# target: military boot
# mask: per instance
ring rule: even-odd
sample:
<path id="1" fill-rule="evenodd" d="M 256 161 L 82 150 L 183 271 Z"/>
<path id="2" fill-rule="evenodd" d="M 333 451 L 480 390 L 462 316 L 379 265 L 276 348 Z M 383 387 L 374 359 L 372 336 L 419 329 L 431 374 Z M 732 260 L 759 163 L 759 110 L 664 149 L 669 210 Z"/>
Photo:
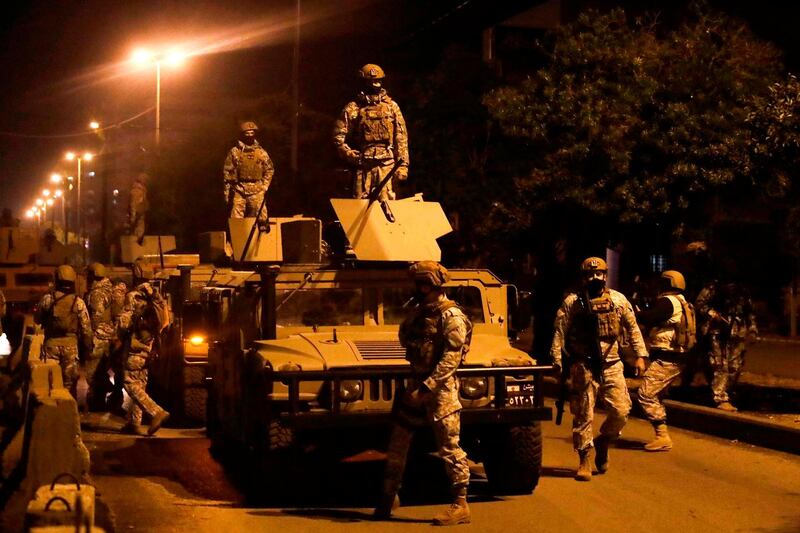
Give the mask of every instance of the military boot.
<path id="1" fill-rule="evenodd" d="M 654 440 L 644 445 L 644 449 L 651 452 L 662 451 L 669 451 L 672 447 L 672 442 L 668 432 L 667 425 L 664 423 L 653 424 L 656 436 Z"/>
<path id="2" fill-rule="evenodd" d="M 153 418 L 147 432 L 148 435 L 151 436 L 157 432 L 163 424 L 170 416 L 169 412 L 163 410 L 156 414 Z"/>
<path id="3" fill-rule="evenodd" d="M 437 515 L 433 519 L 433 524 L 439 526 L 446 526 L 469 523 L 471 519 L 471 515 L 469 507 L 465 496 L 460 496 L 443 512 Z"/>
<path id="4" fill-rule="evenodd" d="M 373 518 L 377 520 L 388 520 L 390 517 L 393 511 L 400 507 L 400 500 L 397 494 L 392 495 L 390 494 L 383 494 L 379 503 L 376 507 L 373 513 Z"/>
<path id="5" fill-rule="evenodd" d="M 609 438 L 602 435 L 595 439 L 595 464 L 599 473 L 602 474 L 608 470 L 609 462 L 608 450 L 609 444 Z"/>
<path id="6" fill-rule="evenodd" d="M 724 401 L 719 403 L 718 403 L 716 407 L 721 410 L 729 412 L 735 412 L 739 410 L 729 402 L 728 401 Z"/>
<path id="7" fill-rule="evenodd" d="M 580 463 L 576 472 L 575 479 L 579 481 L 591 481 L 592 477 L 592 471 L 590 461 L 590 455 L 591 448 L 586 449 L 578 451 L 580 460 Z"/>

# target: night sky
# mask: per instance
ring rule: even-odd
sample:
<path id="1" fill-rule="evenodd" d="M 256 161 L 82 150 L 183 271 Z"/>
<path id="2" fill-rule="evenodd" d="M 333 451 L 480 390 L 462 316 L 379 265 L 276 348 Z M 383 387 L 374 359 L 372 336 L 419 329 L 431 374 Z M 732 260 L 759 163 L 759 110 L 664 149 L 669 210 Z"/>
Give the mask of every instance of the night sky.
<path id="1" fill-rule="evenodd" d="M 134 47 L 173 42 L 194 54 L 180 70 L 164 69 L 162 88 L 162 127 L 191 128 L 187 106 L 200 113 L 229 99 L 256 98 L 263 93 L 287 90 L 290 82 L 294 8 L 292 0 L 220 2 L 202 0 L 114 2 L 89 0 L 81 2 L 35 1 L 3 4 L 0 30 L 0 63 L 3 72 L 0 88 L 0 206 L 9 206 L 20 217 L 52 170 L 66 170 L 62 157 L 65 149 L 95 149 L 99 142 L 93 134 L 81 135 L 92 118 L 107 124 L 121 121 L 154 106 L 155 78 L 153 70 L 132 71 L 127 61 Z M 437 2 L 390 0 L 303 0 L 303 50 L 301 98 L 318 110 L 333 116 L 354 90 L 353 73 L 362 62 L 381 60 L 385 48 L 402 46 L 403 39 L 464 2 L 451 0 Z M 779 2 L 769 0 L 762 2 L 716 2 L 730 12 L 749 19 L 758 35 L 777 42 L 785 49 L 791 68 L 797 63 L 798 36 L 794 28 L 798 7 L 786 8 Z M 465 3 L 467 8 L 506 10 L 537 2 L 509 1 L 500 8 L 482 0 Z M 142 127 L 152 127 L 153 115 L 149 114 L 138 120 Z M 610 4 L 606 2 L 564 2 L 565 7 L 580 4 Z M 637 2 L 655 8 L 672 2 Z M 230 136 L 230 131 L 207 134 Z"/>

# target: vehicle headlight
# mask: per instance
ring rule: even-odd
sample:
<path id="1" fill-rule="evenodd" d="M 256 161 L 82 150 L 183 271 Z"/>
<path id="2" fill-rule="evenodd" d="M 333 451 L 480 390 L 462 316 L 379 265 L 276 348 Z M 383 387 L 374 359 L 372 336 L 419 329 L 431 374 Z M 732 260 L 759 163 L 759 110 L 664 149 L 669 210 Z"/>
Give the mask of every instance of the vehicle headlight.
<path id="1" fill-rule="evenodd" d="M 487 394 L 488 386 L 488 382 L 486 377 L 465 377 L 460 380 L 461 395 L 465 398 L 472 400 L 480 398 Z"/>
<path id="2" fill-rule="evenodd" d="M 194 334 L 196 335 L 192 335 L 189 339 L 190 344 L 194 346 L 199 346 L 205 342 L 206 342 L 206 338 L 202 335 Z"/>
<path id="3" fill-rule="evenodd" d="M 338 394 L 341 401 L 348 402 L 356 401 L 361 398 L 363 391 L 363 385 L 362 381 L 352 380 L 347 380 L 340 382 L 339 387 Z"/>

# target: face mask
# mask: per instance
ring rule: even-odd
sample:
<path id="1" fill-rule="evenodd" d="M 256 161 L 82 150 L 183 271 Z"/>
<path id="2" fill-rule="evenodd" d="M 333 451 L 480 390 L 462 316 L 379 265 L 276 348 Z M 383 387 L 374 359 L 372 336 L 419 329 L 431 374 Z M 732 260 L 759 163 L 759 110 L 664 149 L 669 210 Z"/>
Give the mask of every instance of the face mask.
<path id="1" fill-rule="evenodd" d="M 599 294 L 605 287 L 605 281 L 598 279 L 592 279 L 587 284 L 587 290 L 592 294 Z"/>

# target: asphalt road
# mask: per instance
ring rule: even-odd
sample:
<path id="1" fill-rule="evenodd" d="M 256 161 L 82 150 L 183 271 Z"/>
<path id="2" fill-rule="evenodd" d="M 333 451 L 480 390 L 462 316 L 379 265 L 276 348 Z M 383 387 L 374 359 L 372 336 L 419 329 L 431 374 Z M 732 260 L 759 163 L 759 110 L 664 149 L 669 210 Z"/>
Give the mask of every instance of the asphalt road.
<path id="1" fill-rule="evenodd" d="M 640 450 L 650 435 L 650 425 L 635 419 L 629 423 L 619 447 L 611 450 L 611 470 L 587 483 L 572 480 L 577 459 L 571 448 L 568 416 L 563 426 L 545 424 L 544 471 L 538 488 L 532 495 L 498 498 L 489 495 L 481 466 L 474 464 L 470 492 L 472 524 L 453 528 L 459 530 L 511 533 L 534 531 L 589 532 L 726 532 L 731 531 L 800 532 L 800 457 L 676 429 L 672 431 L 675 448 L 672 452 L 652 454 Z M 414 476 L 413 494 L 406 493 L 405 503 L 390 522 L 375 523 L 369 519 L 380 482 L 381 462 L 373 458 L 303 472 L 301 487 L 292 489 L 288 479 L 243 481 L 252 470 L 246 464 L 224 470 L 210 455 L 201 431 L 165 429 L 155 438 L 121 436 L 114 433 L 109 423 L 99 423 L 108 429 L 84 432 L 84 439 L 92 452 L 93 478 L 98 489 L 100 524 L 118 531 L 177 531 L 225 533 L 263 531 L 333 532 L 425 530 L 447 498 L 439 465 L 434 457 L 427 466 L 434 474 Z M 261 489 L 269 483 L 281 487 L 279 501 L 261 498 Z"/>

